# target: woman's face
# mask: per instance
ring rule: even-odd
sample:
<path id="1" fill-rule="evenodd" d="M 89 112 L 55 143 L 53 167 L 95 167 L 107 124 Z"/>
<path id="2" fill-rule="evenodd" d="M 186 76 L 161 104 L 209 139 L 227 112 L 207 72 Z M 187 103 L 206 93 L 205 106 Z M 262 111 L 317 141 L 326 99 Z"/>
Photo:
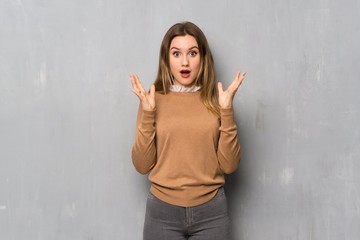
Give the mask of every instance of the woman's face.
<path id="1" fill-rule="evenodd" d="M 193 36 L 189 35 L 179 36 L 173 38 L 170 45 L 169 58 L 169 63 L 171 72 L 174 78 L 174 84 L 176 85 L 189 86 L 193 85 L 198 74 L 200 67 L 200 59 L 199 48 L 196 40 Z"/>

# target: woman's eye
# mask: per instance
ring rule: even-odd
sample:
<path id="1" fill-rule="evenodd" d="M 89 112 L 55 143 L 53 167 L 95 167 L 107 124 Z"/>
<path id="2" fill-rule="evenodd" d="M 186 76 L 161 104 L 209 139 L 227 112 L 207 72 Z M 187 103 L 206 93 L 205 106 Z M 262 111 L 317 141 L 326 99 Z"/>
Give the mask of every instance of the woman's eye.
<path id="1" fill-rule="evenodd" d="M 180 53 L 178 52 L 173 52 L 173 56 L 175 57 L 179 57 L 180 55 Z"/>
<path id="2" fill-rule="evenodd" d="M 195 51 L 191 51 L 189 54 L 190 56 L 195 57 L 197 54 L 197 52 Z"/>

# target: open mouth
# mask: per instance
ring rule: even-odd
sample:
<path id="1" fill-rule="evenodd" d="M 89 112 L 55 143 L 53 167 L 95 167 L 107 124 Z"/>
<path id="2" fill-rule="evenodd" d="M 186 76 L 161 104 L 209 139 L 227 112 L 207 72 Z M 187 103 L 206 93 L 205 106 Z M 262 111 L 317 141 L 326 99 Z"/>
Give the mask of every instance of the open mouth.
<path id="1" fill-rule="evenodd" d="M 180 73 L 183 78 L 186 78 L 190 76 L 191 71 L 189 70 L 181 70 Z"/>

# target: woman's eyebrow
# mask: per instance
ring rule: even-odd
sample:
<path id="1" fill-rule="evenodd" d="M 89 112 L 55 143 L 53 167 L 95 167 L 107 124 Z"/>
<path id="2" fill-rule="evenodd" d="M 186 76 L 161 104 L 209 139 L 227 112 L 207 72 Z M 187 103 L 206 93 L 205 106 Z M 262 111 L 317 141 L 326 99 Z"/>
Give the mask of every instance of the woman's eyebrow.
<path id="1" fill-rule="evenodd" d="M 200 49 L 196 46 L 194 46 L 188 49 L 190 50 L 195 49 L 193 48 Z M 180 48 L 174 47 L 173 47 L 169 50 L 175 49 L 176 50 L 180 50 Z"/>

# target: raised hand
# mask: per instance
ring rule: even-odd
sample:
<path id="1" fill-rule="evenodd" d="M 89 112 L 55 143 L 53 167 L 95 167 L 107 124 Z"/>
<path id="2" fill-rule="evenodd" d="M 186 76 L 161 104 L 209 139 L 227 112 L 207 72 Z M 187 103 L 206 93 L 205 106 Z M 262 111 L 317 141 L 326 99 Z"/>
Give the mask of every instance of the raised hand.
<path id="1" fill-rule="evenodd" d="M 220 108 L 225 109 L 232 108 L 233 97 L 240 86 L 245 77 L 246 73 L 247 72 L 237 72 L 235 77 L 233 81 L 230 85 L 224 92 L 223 87 L 221 82 L 218 83 L 219 101 Z"/>
<path id="2" fill-rule="evenodd" d="M 132 91 L 139 99 L 141 103 L 143 110 L 148 111 L 153 111 L 155 108 L 155 86 L 153 85 L 151 86 L 150 91 L 151 92 L 146 92 L 141 83 L 137 75 L 136 74 L 132 74 L 130 75 L 132 86 Z"/>

